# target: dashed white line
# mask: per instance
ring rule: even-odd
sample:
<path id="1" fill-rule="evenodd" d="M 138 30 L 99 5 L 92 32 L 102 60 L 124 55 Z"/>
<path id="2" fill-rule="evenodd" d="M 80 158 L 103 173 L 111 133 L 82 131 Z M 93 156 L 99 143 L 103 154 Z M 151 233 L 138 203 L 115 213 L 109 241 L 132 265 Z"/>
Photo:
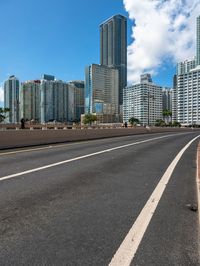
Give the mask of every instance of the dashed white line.
<path id="1" fill-rule="evenodd" d="M 186 150 L 196 139 L 200 137 L 200 135 L 191 140 L 177 155 L 171 163 L 162 177 L 159 182 L 157 186 L 150 197 L 139 215 L 130 230 L 122 243 L 112 259 L 109 266 L 129 266 L 131 263 L 134 257 L 142 239 L 156 209 L 159 202 L 176 166 L 183 154 Z"/>

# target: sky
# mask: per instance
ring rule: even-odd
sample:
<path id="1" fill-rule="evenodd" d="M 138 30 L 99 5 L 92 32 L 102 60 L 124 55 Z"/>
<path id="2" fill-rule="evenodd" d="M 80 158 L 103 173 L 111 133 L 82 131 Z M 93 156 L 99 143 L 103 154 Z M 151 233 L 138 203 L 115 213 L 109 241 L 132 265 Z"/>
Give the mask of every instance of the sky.
<path id="1" fill-rule="evenodd" d="M 100 63 L 100 46 L 99 25 L 108 18 L 116 14 L 120 14 L 125 15 L 128 19 L 128 83 L 138 83 L 140 74 L 148 72 L 152 74 L 154 82 L 159 85 L 172 87 L 172 78 L 176 70 L 176 62 L 193 57 L 195 54 L 195 44 L 196 18 L 200 13 L 200 0 L 103 0 L 99 1 L 89 0 L 56 0 L 0 0 L 1 19 L 0 29 L 0 106 L 3 106 L 3 82 L 11 75 L 15 75 L 22 82 L 26 80 L 39 79 L 43 73 L 55 75 L 56 78 L 66 81 L 73 80 L 84 80 L 84 72 L 85 66 L 95 63 Z"/>

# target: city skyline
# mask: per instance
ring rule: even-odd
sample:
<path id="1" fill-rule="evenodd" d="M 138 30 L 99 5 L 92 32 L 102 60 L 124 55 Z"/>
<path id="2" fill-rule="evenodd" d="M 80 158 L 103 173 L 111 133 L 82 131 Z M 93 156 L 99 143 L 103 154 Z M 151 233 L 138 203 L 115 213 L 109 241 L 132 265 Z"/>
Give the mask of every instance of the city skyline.
<path id="1" fill-rule="evenodd" d="M 177 3 L 172 5 L 172 1 L 168 1 L 169 7 L 167 12 L 163 3 L 159 8 L 155 5 L 154 1 L 144 0 L 142 4 L 136 1 L 123 0 L 125 1 L 103 0 L 92 8 L 92 1 L 88 0 L 83 3 L 79 0 L 77 10 L 77 3 L 66 3 L 62 0 L 57 5 L 52 1 L 43 1 L 43 3 L 22 0 L 20 4 L 11 0 L 0 4 L 2 12 L 2 20 L 6 22 L 0 26 L 1 33 L 3 40 L 0 44 L 0 88 L 4 81 L 11 75 L 15 75 L 21 82 L 23 81 L 40 78 L 42 73 L 49 73 L 64 81 L 84 79 L 84 70 L 86 65 L 99 62 L 99 49 L 100 45 L 99 26 L 103 21 L 116 14 L 120 14 L 124 15 L 128 18 L 128 59 L 129 73 L 128 77 L 129 83 L 131 83 L 134 64 L 130 65 L 134 60 L 132 50 L 138 51 L 137 56 L 141 56 L 134 44 L 136 45 L 141 39 L 141 35 L 138 35 L 139 29 L 145 31 L 141 21 L 144 13 L 144 4 L 146 3 L 149 9 L 150 15 L 157 14 L 159 9 L 169 18 L 178 5 Z M 173 57 L 164 58 L 163 54 L 155 54 L 149 50 L 149 58 L 143 58 L 151 61 L 154 55 L 159 59 L 156 66 L 150 64 L 150 67 L 146 66 L 144 61 L 140 60 L 143 65 L 143 70 L 140 65 L 135 65 L 134 74 L 139 70 L 152 73 L 156 83 L 163 86 L 172 86 L 172 77 L 175 72 L 176 63 Z M 195 30 L 192 26 L 196 19 L 196 14 L 200 14 L 200 5 L 198 1 L 192 0 L 190 6 L 187 0 L 185 6 L 192 14 L 188 15 L 189 27 L 184 16 L 183 0 L 179 5 L 177 20 L 172 23 L 177 23 L 176 34 L 178 31 L 178 27 L 185 31 L 185 37 L 181 36 L 181 40 L 191 41 L 191 48 L 185 47 L 185 59 L 195 54 L 194 39 L 187 40 L 192 35 L 188 33 L 189 28 Z M 0 91 L 0 106 L 2 106 L 3 93 L 1 88 Z M 12 20 L 7 19 L 8 10 Z M 166 36 L 161 35 L 161 40 L 164 41 Z M 182 45 L 178 54 L 183 53 Z M 135 12 L 136 4 L 138 5 L 138 12 Z M 147 50 L 149 43 L 147 39 L 146 44 Z M 153 30 L 155 27 L 154 23 L 151 24 Z M 132 41 L 134 36 L 135 42 Z M 81 11 L 85 9 L 85 13 Z M 135 32 L 135 36 L 131 35 Z"/>

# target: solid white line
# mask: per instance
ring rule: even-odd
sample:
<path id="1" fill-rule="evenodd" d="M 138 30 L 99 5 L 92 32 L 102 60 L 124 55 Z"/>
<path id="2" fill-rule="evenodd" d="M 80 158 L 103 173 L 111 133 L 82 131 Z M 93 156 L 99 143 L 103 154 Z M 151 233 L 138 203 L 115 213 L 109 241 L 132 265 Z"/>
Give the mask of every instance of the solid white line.
<path id="1" fill-rule="evenodd" d="M 6 180 L 9 179 L 31 173 L 47 169 L 53 167 L 57 166 L 71 162 L 94 156 L 105 153 L 120 149 L 144 143 L 160 139 L 177 135 L 178 134 L 174 134 L 170 135 L 167 135 L 159 137 L 153 138 L 147 140 L 139 141 L 137 142 L 124 145 L 108 149 L 93 153 L 81 156 L 66 160 L 51 164 L 36 168 L 13 174 L 2 177 L 0 177 L 0 181 Z"/>
<path id="2" fill-rule="evenodd" d="M 199 166 L 200 168 L 199 161 L 200 154 L 199 152 L 200 150 L 199 149 L 200 143 L 199 143 L 197 151 L 197 158 L 196 162 L 197 166 L 196 178 L 197 188 L 197 204 L 198 208 L 199 220 L 199 225 L 200 223 L 200 183 L 199 168 L 200 170 Z M 200 248 L 199 250 L 199 255 L 200 253 Z"/>
<path id="3" fill-rule="evenodd" d="M 130 230 L 122 243 L 112 259 L 109 266 L 129 266 L 131 263 L 135 255 L 139 245 L 150 222 L 159 202 L 175 168 L 183 154 L 186 150 L 196 139 L 200 137 L 200 135 L 190 141 L 177 155 L 171 163 L 162 177 L 157 186 L 150 197 Z"/>

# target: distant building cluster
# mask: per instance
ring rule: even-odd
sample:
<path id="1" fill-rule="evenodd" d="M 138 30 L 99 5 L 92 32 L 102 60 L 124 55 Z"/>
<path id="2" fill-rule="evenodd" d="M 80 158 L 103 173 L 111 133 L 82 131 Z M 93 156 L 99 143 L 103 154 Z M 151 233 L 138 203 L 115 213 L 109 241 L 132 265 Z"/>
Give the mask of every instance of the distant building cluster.
<path id="1" fill-rule="evenodd" d="M 196 55 L 193 59 L 184 61 L 177 64 L 177 72 L 173 79 L 173 88 L 162 87 L 154 83 L 149 73 L 141 75 L 139 84 L 127 85 L 127 18 L 121 15 L 116 15 L 103 22 L 100 26 L 100 64 L 93 63 L 85 68 L 85 80 L 65 82 L 61 80 L 57 80 L 54 76 L 45 74 L 39 79 L 21 82 L 14 76 L 10 76 L 4 83 L 4 107 L 10 109 L 6 122 L 11 123 L 16 123 L 23 119 L 40 123 L 45 123 L 54 121 L 59 122 L 81 122 L 81 117 L 88 113 L 94 114 L 98 117 L 100 122 L 105 123 L 129 122 L 130 118 L 137 118 L 142 126 L 151 125 L 155 125 L 158 120 L 162 120 L 167 113 L 168 115 L 167 122 L 179 122 L 183 125 L 191 125 L 196 124 L 200 125 L 200 20 L 200 15 L 197 19 L 197 46 Z"/>
<path id="2" fill-rule="evenodd" d="M 23 118 L 27 121 L 32 121 L 38 123 L 44 123 L 56 121 L 57 122 L 76 122 L 80 121 L 80 117 L 83 112 L 84 114 L 84 81 L 76 81 L 64 82 L 60 80 L 55 80 L 55 77 L 50 75 L 43 75 L 40 80 L 33 80 L 20 83 L 18 79 L 14 76 L 10 76 L 8 80 L 4 84 L 4 103 L 5 107 L 10 109 L 8 118 L 7 118 L 6 122 L 11 123 L 17 123 Z"/>

